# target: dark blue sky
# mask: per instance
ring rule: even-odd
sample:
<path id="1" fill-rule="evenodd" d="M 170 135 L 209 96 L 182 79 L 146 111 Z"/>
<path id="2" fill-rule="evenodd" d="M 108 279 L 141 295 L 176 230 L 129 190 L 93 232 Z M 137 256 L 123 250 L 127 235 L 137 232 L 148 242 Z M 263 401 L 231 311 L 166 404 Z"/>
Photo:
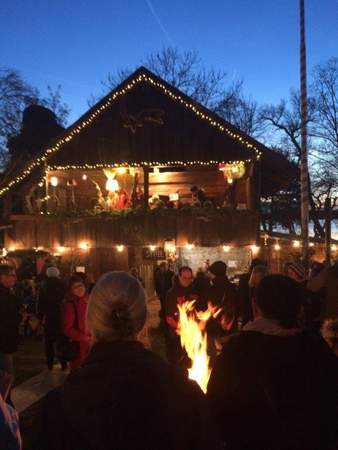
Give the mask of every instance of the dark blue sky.
<path id="1" fill-rule="evenodd" d="M 110 70 L 114 72 L 118 67 L 135 66 L 150 53 L 166 45 L 173 45 L 182 50 L 197 49 L 206 65 L 228 71 L 229 79 L 235 77 L 244 78 L 246 92 L 260 102 L 276 102 L 281 98 L 287 96 L 291 87 L 298 87 L 298 0 L 109 0 L 0 0 L 0 65 L 19 69 L 28 81 L 44 91 L 47 84 L 54 86 L 62 83 L 64 99 L 72 109 L 70 120 L 74 120 L 87 109 L 87 100 L 91 94 L 100 94 L 100 82 Z M 338 0 L 306 0 L 308 66 L 310 71 L 315 64 L 323 62 L 332 56 L 338 56 Z"/>

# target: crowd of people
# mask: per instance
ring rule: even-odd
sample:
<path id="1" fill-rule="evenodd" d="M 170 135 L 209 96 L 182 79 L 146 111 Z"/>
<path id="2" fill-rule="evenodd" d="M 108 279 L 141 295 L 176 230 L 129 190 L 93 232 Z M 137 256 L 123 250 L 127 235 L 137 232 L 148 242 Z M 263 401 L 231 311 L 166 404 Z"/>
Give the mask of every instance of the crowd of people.
<path id="1" fill-rule="evenodd" d="M 155 290 L 160 302 L 160 332 L 164 335 L 167 361 L 144 347 L 137 337 L 144 326 L 147 314 L 144 283 L 135 267 L 128 272 L 115 271 L 104 274 L 93 285 L 81 273 L 70 276 L 65 284 L 57 267 L 48 267 L 39 283 L 35 310 L 38 322 L 42 324 L 47 366 L 52 371 L 57 358 L 63 370 L 69 367 L 70 372 L 63 386 L 48 393 L 43 401 L 36 450 L 153 449 L 304 450 L 335 450 L 338 444 L 338 267 L 315 263 L 308 272 L 300 262 L 285 265 L 285 274 L 269 274 L 265 262 L 256 259 L 235 284 L 228 279 L 226 263 L 219 261 L 207 265 L 195 275 L 189 266 L 181 266 L 176 274 L 163 261 L 154 273 Z M 12 292 L 17 280 L 14 267 L 2 264 L 0 272 L 0 449 L 21 449 L 19 422 L 10 394 L 14 375 L 13 358 L 19 343 L 19 324 L 27 321 L 27 309 Z M 194 301 L 195 310 L 218 312 L 207 322 L 208 349 L 212 369 L 206 394 L 186 376 L 190 361 L 181 346 L 178 306 L 187 301 Z M 24 288 L 26 302 L 32 309 L 32 294 L 27 283 Z"/>

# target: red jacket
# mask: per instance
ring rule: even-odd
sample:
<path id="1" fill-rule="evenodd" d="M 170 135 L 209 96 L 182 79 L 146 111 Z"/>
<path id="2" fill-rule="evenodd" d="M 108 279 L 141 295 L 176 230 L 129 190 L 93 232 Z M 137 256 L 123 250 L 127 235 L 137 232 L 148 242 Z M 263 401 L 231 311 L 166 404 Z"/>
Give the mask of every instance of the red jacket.
<path id="1" fill-rule="evenodd" d="M 79 367 L 84 359 L 85 359 L 89 351 L 90 335 L 86 325 L 86 316 L 88 304 L 88 294 L 81 298 L 69 294 L 65 299 L 62 309 L 62 324 L 63 334 L 74 341 L 79 342 L 80 346 L 80 350 L 79 357 L 75 360 L 71 362 L 71 368 L 73 369 Z M 74 306 L 75 304 L 77 317 L 75 314 L 75 310 Z"/>

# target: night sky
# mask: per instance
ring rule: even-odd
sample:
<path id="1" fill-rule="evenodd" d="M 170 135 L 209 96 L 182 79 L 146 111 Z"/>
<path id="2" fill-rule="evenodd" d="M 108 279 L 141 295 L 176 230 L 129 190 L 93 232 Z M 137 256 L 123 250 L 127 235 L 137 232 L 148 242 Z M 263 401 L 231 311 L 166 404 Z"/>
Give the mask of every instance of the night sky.
<path id="1" fill-rule="evenodd" d="M 100 82 L 109 71 L 113 72 L 120 67 L 135 67 L 151 52 L 168 45 L 174 46 L 181 50 L 198 50 L 205 66 L 228 71 L 230 81 L 234 77 L 245 79 L 245 92 L 261 103 L 276 102 L 283 97 L 287 97 L 291 87 L 298 88 L 298 0 L 238 0 L 234 1 L 192 0 L 89 0 L 85 1 L 73 0 L 0 0 L 0 65 L 19 69 L 26 80 L 44 92 L 48 84 L 55 86 L 62 83 L 64 99 L 72 109 L 70 123 L 87 109 L 87 101 L 91 94 L 98 95 L 101 91 Z M 308 71 L 316 64 L 324 62 L 331 56 L 338 56 L 338 0 L 306 0 Z"/>

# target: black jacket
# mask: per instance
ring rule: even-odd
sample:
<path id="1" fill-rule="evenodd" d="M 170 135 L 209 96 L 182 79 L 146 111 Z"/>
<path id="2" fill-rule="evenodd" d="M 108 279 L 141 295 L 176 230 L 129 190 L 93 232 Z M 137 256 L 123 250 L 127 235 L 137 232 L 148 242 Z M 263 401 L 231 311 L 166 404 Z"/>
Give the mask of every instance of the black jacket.
<path id="1" fill-rule="evenodd" d="M 216 449 L 215 432 L 211 429 L 205 400 L 198 386 L 184 378 L 181 373 L 177 373 L 155 354 L 147 350 L 138 342 L 128 342 L 101 343 L 95 345 L 81 368 L 73 372 L 67 379 L 63 388 L 48 394 L 43 406 L 43 418 L 42 427 L 43 431 L 42 448 L 50 450 L 181 450 Z"/>
<path id="2" fill-rule="evenodd" d="M 245 331 L 234 336 L 225 344 L 212 372 L 208 387 L 208 398 L 216 421 L 229 450 L 327 450 L 337 424 L 338 410 L 338 360 L 323 340 L 317 336 L 309 333 L 301 333 L 288 337 L 272 336 L 252 331 Z"/>
<path id="3" fill-rule="evenodd" d="M 61 307 L 65 293 L 65 288 L 61 281 L 57 278 L 47 278 L 45 282 L 43 282 L 39 292 L 38 309 L 39 319 L 45 318 L 46 321 L 45 326 L 45 334 L 49 337 L 53 337 L 57 338 L 61 333 Z"/>
<path id="4" fill-rule="evenodd" d="M 167 293 L 165 304 L 165 315 L 168 316 L 173 317 L 178 321 L 178 310 L 177 306 L 180 302 L 192 300 L 197 299 L 197 295 L 195 289 L 193 285 L 187 287 L 183 287 L 179 282 L 178 276 L 175 276 L 173 280 L 173 285 L 171 289 Z"/>
<path id="5" fill-rule="evenodd" d="M 19 313 L 19 301 L 11 292 L 11 291 L 0 284 L 0 353 L 13 353 L 18 350 L 19 336 L 19 325 L 21 320 L 21 316 Z"/>
<path id="6" fill-rule="evenodd" d="M 174 272 L 170 271 L 171 270 L 162 271 L 158 268 L 155 273 L 155 290 L 158 296 L 161 297 L 165 297 L 168 291 L 172 286 L 173 282 Z"/>

